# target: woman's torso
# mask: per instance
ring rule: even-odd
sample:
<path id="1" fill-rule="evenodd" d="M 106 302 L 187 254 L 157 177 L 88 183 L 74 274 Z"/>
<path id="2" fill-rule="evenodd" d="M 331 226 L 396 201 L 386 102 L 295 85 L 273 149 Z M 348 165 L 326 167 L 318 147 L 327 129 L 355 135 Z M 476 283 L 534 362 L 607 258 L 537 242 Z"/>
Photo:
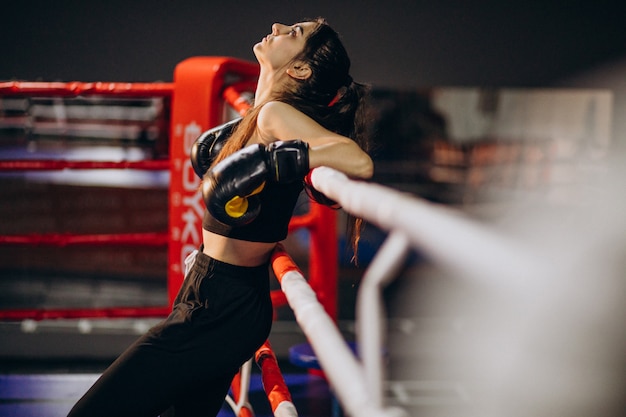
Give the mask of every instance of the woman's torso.
<path id="1" fill-rule="evenodd" d="M 277 242 L 259 242 L 237 239 L 229 237 L 203 229 L 203 239 L 204 247 L 203 252 L 214 259 L 234 265 L 243 266 L 257 266 L 267 262 Z M 247 142 L 246 146 L 259 143 L 265 143 L 256 130 Z"/>
<path id="2" fill-rule="evenodd" d="M 207 255 L 214 259 L 234 265 L 251 267 L 260 265 L 267 262 L 276 244 L 276 243 L 246 241 L 227 237 L 203 229 L 203 241 L 204 245 L 203 252 Z"/>

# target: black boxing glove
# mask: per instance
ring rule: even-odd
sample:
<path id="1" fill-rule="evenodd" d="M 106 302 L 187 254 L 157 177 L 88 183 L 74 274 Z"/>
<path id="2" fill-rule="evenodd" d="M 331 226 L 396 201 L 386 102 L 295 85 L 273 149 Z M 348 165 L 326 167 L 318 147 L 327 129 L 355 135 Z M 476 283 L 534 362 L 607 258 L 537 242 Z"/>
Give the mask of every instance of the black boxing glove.
<path id="1" fill-rule="evenodd" d="M 238 118 L 229 122 L 203 132 L 196 140 L 192 146 L 190 152 L 190 159 L 194 170 L 197 175 L 202 178 L 218 155 L 224 144 L 230 137 L 235 128 L 239 125 L 241 118 Z"/>
<path id="2" fill-rule="evenodd" d="M 300 140 L 293 140 L 289 141 L 278 141 L 270 143 L 267 147 L 267 151 L 268 164 L 272 173 L 272 180 L 281 183 L 288 183 L 300 180 L 308 174 L 309 170 L 309 146 L 307 142 Z"/>
<path id="3" fill-rule="evenodd" d="M 266 181 L 286 183 L 300 180 L 309 172 L 308 149 L 308 144 L 300 140 L 283 142 L 274 142 L 266 147 L 261 144 L 252 145 L 238 151 L 221 161 L 207 172 L 202 183 L 202 193 L 205 204 L 210 214 L 224 224 L 235 227 L 247 224 L 254 220 L 260 211 L 260 199 L 258 195 L 262 190 Z"/>
<path id="4" fill-rule="evenodd" d="M 221 161 L 205 174 L 201 188 L 204 201 L 209 213 L 219 221 L 227 225 L 236 227 L 250 223 L 260 213 L 260 204 L 258 193 L 263 189 L 269 173 L 264 146 L 257 143 L 240 150 Z"/>

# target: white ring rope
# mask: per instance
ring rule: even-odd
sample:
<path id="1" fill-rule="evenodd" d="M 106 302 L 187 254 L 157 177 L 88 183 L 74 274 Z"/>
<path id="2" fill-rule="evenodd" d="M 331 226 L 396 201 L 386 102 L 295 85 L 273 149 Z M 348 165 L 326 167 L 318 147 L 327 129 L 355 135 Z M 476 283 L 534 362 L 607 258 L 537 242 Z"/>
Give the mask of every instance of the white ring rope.
<path id="1" fill-rule="evenodd" d="M 335 394 L 350 416 L 376 417 L 402 417 L 406 416 L 403 410 L 396 408 L 382 409 L 374 402 L 366 383 L 363 370 L 346 343 L 336 325 L 319 302 L 314 292 L 301 274 L 296 271 L 287 271 L 281 281 L 281 286 L 301 328 L 311 344 L 321 366 L 329 380 Z"/>
<path id="2" fill-rule="evenodd" d="M 357 339 L 363 365 L 357 361 L 334 323 L 317 300 L 314 293 L 301 274 L 291 271 L 282 279 L 282 288 L 298 322 L 310 343 L 340 402 L 350 416 L 405 416 L 407 411 L 394 407 L 385 407 L 383 399 L 383 369 L 385 313 L 381 294 L 383 287 L 395 278 L 411 247 L 419 250 L 436 262 L 477 282 L 487 283 L 490 287 L 513 292 L 527 288 L 530 281 L 536 282 L 546 276 L 547 269 L 526 249 L 481 225 L 450 209 L 430 203 L 380 185 L 348 179 L 344 174 L 326 167 L 319 167 L 312 171 L 312 183 L 315 188 L 340 204 L 345 211 L 378 226 L 391 233 L 365 273 L 357 300 Z"/>
<path id="3" fill-rule="evenodd" d="M 387 231 L 400 231 L 405 234 L 413 247 L 441 265 L 479 282 L 485 282 L 493 288 L 500 288 L 508 291 L 527 288 L 530 280 L 538 280 L 545 276 L 547 269 L 529 250 L 518 243 L 507 239 L 503 236 L 449 208 L 431 203 L 408 194 L 396 191 L 382 185 L 352 180 L 336 170 L 325 167 L 320 167 L 313 170 L 311 178 L 314 187 L 341 205 L 344 210 L 373 224 Z M 507 279 L 501 279 L 505 275 Z"/>

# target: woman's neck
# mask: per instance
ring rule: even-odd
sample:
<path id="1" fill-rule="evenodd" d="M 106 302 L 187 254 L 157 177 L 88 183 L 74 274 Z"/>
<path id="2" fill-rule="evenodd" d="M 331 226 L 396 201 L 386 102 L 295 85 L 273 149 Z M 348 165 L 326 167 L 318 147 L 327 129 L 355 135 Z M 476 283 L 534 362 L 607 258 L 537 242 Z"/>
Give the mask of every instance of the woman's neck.
<path id="1" fill-rule="evenodd" d="M 284 81 L 274 72 L 266 72 L 261 70 L 257 84 L 257 87 L 255 93 L 255 103 L 260 104 L 264 103 L 270 100 L 275 93 L 283 88 Z"/>

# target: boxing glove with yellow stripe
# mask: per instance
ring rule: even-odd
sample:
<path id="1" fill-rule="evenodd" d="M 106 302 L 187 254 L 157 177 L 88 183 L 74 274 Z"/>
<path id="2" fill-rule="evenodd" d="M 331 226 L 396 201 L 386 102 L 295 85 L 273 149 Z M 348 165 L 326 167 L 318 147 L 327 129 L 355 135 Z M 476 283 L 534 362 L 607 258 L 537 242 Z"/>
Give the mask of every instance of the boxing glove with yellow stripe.
<path id="1" fill-rule="evenodd" d="M 257 217 L 261 209 L 259 194 L 267 181 L 282 183 L 287 183 L 303 179 L 309 170 L 308 144 L 300 140 L 274 142 L 267 146 L 260 144 L 251 145 L 230 155 L 208 171 L 204 177 L 202 185 L 202 195 L 209 213 L 219 221 L 227 225 L 236 227 L 248 224 Z"/>

